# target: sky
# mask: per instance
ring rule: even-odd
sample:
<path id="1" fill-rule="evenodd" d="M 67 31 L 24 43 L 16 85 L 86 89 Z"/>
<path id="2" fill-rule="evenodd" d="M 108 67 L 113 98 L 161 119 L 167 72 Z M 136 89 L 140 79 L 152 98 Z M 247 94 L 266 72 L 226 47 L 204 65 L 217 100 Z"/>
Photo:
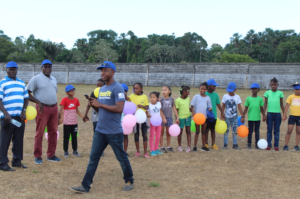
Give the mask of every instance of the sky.
<path id="1" fill-rule="evenodd" d="M 299 21 L 300 17 L 299 12 L 300 0 L 254 0 L 250 1 L 240 0 L 153 0 L 113 0 L 108 1 L 98 0 L 54 0 L 50 1 L 38 0 L 1 0 L 0 5 L 0 30 L 13 39 L 18 36 L 23 36 L 27 39 L 30 34 L 34 34 L 36 39 L 49 40 L 56 42 L 63 42 L 69 50 L 71 49 L 78 38 L 88 38 L 87 33 L 93 30 L 112 30 L 119 34 L 126 33 L 130 30 L 134 32 L 137 37 L 145 37 L 153 33 L 161 35 L 166 34 L 170 35 L 174 33 L 176 37 L 182 36 L 187 32 L 195 32 L 203 37 L 207 42 L 209 47 L 215 43 L 225 46 L 230 40 L 230 38 L 235 32 L 245 36 L 250 29 L 254 29 L 255 32 L 264 31 L 266 27 L 275 30 L 281 30 L 292 29 L 299 33 L 300 29 Z"/>

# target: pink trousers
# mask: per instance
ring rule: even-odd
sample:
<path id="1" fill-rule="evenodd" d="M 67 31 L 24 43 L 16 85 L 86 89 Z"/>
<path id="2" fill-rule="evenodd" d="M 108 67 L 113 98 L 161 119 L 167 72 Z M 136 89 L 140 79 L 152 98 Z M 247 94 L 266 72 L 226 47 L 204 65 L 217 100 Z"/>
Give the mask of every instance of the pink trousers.
<path id="1" fill-rule="evenodd" d="M 157 126 L 153 126 L 150 122 L 150 135 L 149 139 L 150 151 L 154 151 L 158 150 L 159 142 L 160 142 L 161 132 L 161 125 Z M 155 144 L 153 144 L 154 138 L 155 135 Z"/>

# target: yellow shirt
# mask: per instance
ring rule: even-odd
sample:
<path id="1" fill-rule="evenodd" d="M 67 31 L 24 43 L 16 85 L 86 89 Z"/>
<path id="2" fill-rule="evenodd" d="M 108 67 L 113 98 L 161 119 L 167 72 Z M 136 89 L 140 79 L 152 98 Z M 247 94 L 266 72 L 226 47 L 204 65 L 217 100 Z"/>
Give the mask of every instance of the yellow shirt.
<path id="1" fill-rule="evenodd" d="M 132 102 L 138 106 L 138 105 L 147 106 L 149 105 L 148 99 L 146 95 L 144 94 L 141 95 L 131 94 L 129 97 Z M 145 111 L 146 113 L 146 110 L 141 108 L 141 110 Z"/>
<path id="2" fill-rule="evenodd" d="M 290 95 L 286 101 L 289 105 L 290 103 L 290 115 L 296 116 L 300 116 L 300 96 L 296 96 L 295 94 L 291 95 Z"/>

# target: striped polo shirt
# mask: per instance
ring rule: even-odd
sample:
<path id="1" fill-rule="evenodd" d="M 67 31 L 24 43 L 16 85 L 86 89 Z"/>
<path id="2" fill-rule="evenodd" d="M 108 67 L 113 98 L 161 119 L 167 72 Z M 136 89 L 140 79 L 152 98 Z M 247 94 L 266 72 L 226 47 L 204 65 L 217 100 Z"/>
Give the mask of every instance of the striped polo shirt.
<path id="1" fill-rule="evenodd" d="M 24 99 L 30 98 L 29 97 L 25 82 L 17 78 L 16 79 L 16 80 L 12 79 L 7 76 L 2 80 L 0 82 L 0 99 L 1 99 L 4 106 L 10 116 L 20 116 L 23 109 L 24 101 Z M 0 112 L 0 118 L 4 118 L 4 113 Z"/>

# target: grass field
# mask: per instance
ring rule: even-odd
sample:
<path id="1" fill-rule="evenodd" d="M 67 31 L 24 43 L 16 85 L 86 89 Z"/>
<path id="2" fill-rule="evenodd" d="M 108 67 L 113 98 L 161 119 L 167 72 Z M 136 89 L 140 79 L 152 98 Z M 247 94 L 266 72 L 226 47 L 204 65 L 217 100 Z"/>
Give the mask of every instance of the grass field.
<path id="1" fill-rule="evenodd" d="M 232 133 L 229 134 L 229 150 L 225 150 L 206 152 L 192 152 L 188 154 L 184 152 L 167 153 L 161 156 L 148 159 L 141 157 L 137 158 L 133 157 L 135 152 L 134 139 L 132 133 L 129 137 L 129 158 L 134 173 L 135 187 L 131 192 L 121 192 L 124 185 L 122 171 L 110 147 L 105 150 L 105 157 L 101 159 L 89 194 L 83 195 L 75 194 L 68 189 L 71 186 L 77 186 L 81 184 L 88 163 L 93 135 L 92 122 L 84 123 L 79 117 L 79 132 L 78 151 L 83 156 L 79 158 L 72 156 L 64 160 L 63 153 L 62 125 L 59 126 L 60 137 L 58 142 L 56 155 L 63 160 L 57 163 L 46 161 L 47 142 L 44 138 L 43 145 L 43 165 L 35 165 L 33 153 L 35 130 L 35 121 L 29 121 L 26 125 L 26 129 L 24 141 L 24 162 L 29 168 L 25 170 L 19 169 L 15 172 L 0 172 L 0 198 L 102 198 L 235 198 L 299 198 L 298 186 L 300 175 L 298 168 L 300 164 L 300 153 L 291 151 L 287 152 L 282 152 L 287 125 L 287 121 L 281 125 L 280 146 L 280 152 L 260 150 L 246 150 L 247 139 L 238 137 L 238 143 L 242 150 L 238 151 L 232 150 Z M 76 97 L 81 101 L 80 111 L 84 114 L 87 102 L 83 95 L 91 93 L 95 86 L 89 85 L 76 85 Z M 251 90 L 237 90 L 237 94 L 241 96 L 244 104 L 246 97 L 251 95 Z M 59 85 L 58 102 L 65 96 L 64 85 Z M 148 87 L 144 89 L 146 96 L 152 91 L 161 91 L 160 87 Z M 262 123 L 260 132 L 261 138 L 266 138 L 266 124 Z M 217 134 L 216 141 L 217 146 L 222 147 L 223 139 L 222 135 Z M 295 142 L 295 132 L 293 132 L 289 145 L 291 149 Z M 178 88 L 173 87 L 173 96 L 176 100 L 179 95 Z M 177 150 L 177 138 L 172 138 L 171 146 Z M 199 92 L 197 88 L 192 88 L 190 99 Z M 220 99 L 225 94 L 225 90 L 217 89 Z M 185 132 L 183 138 L 183 149 L 187 146 Z M 285 99 L 294 91 L 284 91 Z M 198 148 L 201 147 L 201 138 L 198 142 Z M 10 149 L 9 156 L 11 161 L 12 154 Z M 264 91 L 260 91 L 259 95 L 263 96 Z M 129 93 L 130 95 L 133 89 L 130 86 Z M 153 186 L 148 186 L 151 181 Z M 192 144 L 194 139 L 192 136 Z"/>

